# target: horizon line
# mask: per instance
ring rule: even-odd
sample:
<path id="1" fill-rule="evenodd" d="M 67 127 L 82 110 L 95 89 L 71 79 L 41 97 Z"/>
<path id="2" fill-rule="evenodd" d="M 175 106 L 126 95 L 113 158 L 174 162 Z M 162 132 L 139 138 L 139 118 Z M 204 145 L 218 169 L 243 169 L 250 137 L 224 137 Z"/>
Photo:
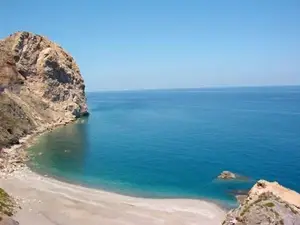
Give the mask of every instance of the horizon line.
<path id="1" fill-rule="evenodd" d="M 164 88 L 143 88 L 125 89 L 127 88 L 121 89 L 102 89 L 98 90 L 86 91 L 86 93 L 105 92 L 121 92 L 140 91 L 149 91 L 168 90 L 186 90 L 205 89 L 225 89 L 244 88 L 267 88 L 286 87 L 300 87 L 300 84 L 293 85 L 291 84 L 287 84 L 283 85 L 259 85 L 239 86 L 213 86 L 193 87 L 184 87 Z"/>

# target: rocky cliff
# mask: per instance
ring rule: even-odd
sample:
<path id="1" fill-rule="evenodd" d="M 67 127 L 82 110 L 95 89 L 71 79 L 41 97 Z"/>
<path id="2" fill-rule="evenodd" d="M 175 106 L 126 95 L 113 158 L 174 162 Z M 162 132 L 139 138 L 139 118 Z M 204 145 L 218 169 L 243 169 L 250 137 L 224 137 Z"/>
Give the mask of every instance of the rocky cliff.
<path id="1" fill-rule="evenodd" d="M 15 212 L 16 204 L 12 198 L 2 189 L 0 187 L 0 225 L 15 225 L 20 224 L 11 218 L 11 217 L 14 213 Z"/>
<path id="2" fill-rule="evenodd" d="M 246 199 L 242 202 L 238 208 L 230 211 L 227 215 L 226 219 L 223 223 L 223 225 L 254 225 L 258 224 L 269 225 L 300 225 L 300 195 L 296 192 L 286 188 L 280 185 L 276 182 L 268 182 L 263 180 L 259 180 L 250 191 Z"/>
<path id="3" fill-rule="evenodd" d="M 85 85 L 79 69 L 73 58 L 61 47 L 42 36 L 27 32 L 18 32 L 0 41 L 0 149 L 18 143 L 19 138 L 39 129 L 42 130 L 56 124 L 67 123 L 75 118 L 88 114 L 87 110 L 85 94 Z"/>

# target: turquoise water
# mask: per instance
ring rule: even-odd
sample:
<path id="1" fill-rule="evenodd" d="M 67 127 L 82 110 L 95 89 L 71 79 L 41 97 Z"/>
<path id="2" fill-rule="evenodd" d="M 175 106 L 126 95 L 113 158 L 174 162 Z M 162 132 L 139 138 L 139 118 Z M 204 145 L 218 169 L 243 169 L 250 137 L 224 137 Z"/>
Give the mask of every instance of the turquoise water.
<path id="1" fill-rule="evenodd" d="M 32 157 L 31 165 L 34 169 L 68 181 L 129 195 L 164 198 L 203 198 L 220 201 L 229 204 L 234 204 L 235 200 L 227 191 L 251 187 L 256 180 L 262 178 L 270 180 L 276 180 L 290 188 L 300 191 L 300 87 L 273 87 L 271 88 L 239 88 L 139 91 L 88 93 L 88 103 L 91 116 L 42 136 L 30 150 Z M 214 178 L 223 170 L 230 170 L 252 178 L 247 182 L 221 182 Z"/>

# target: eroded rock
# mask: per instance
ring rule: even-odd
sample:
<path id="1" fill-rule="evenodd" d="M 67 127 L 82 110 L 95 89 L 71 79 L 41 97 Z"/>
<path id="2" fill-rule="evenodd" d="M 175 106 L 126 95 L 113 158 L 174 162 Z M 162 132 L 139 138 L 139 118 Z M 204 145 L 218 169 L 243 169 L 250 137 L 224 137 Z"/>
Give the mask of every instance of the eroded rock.
<path id="1" fill-rule="evenodd" d="M 235 180 L 248 181 L 249 179 L 248 177 L 238 174 L 234 173 L 230 171 L 224 171 L 216 178 L 223 180 Z"/>
<path id="2" fill-rule="evenodd" d="M 88 115 L 85 93 L 85 85 L 78 66 L 72 56 L 55 43 L 42 36 L 27 32 L 17 32 L 0 41 L 0 145 L 0 149 L 6 147 L 20 143 L 20 138 L 38 129 L 44 130 L 58 123 L 63 124 L 72 121 L 74 117 L 80 117 L 84 115 Z"/>
<path id="3" fill-rule="evenodd" d="M 237 178 L 237 175 L 235 173 L 228 171 L 223 171 L 218 177 L 218 179 L 222 179 L 226 180 L 235 179 Z"/>
<path id="4" fill-rule="evenodd" d="M 14 214 L 16 206 L 16 203 L 13 198 L 11 198 L 1 187 L 0 189 L 0 217 L 3 218 L 12 216 Z"/>
<path id="5" fill-rule="evenodd" d="M 223 225 L 246 225 L 244 224 L 251 225 L 259 224 L 274 225 L 291 225 L 300 224 L 300 195 L 296 192 L 286 188 L 280 185 L 276 182 L 268 182 L 263 180 L 259 180 L 250 191 L 246 199 L 242 202 L 238 208 L 230 211 L 227 215 L 226 219 L 223 223 Z"/>

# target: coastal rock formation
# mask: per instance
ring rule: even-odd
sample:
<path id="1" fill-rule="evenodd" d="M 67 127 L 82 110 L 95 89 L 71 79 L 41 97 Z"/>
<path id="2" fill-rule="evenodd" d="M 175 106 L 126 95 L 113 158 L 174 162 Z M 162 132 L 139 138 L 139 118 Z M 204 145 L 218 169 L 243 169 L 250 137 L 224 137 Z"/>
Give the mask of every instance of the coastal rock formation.
<path id="1" fill-rule="evenodd" d="M 9 150 L 3 148 L 20 143 L 20 138 L 33 133 L 38 133 L 72 121 L 77 118 L 88 114 L 86 103 L 85 90 L 84 82 L 78 67 L 73 58 L 58 45 L 50 41 L 45 37 L 27 32 L 18 32 L 0 41 L 0 170 L 6 173 L 10 173 L 19 168 L 24 166 L 22 163 L 26 157 L 23 151 L 17 150 L 13 148 Z M 9 217 L 13 215 L 14 209 L 14 202 L 4 190 L 0 189 L 0 225 L 19 224 Z"/>
<path id="2" fill-rule="evenodd" d="M 84 82 L 78 67 L 73 58 L 58 45 L 52 42 L 45 37 L 27 32 L 17 32 L 0 41 L 0 149 L 14 144 L 18 144 L 20 138 L 37 130 L 44 130 L 59 124 L 68 123 L 76 117 L 88 114 L 86 103 L 85 90 Z"/>
<path id="3" fill-rule="evenodd" d="M 223 225 L 252 225 L 256 224 L 277 225 L 293 225 L 300 224 L 300 194 L 296 192 L 286 188 L 280 185 L 276 182 L 268 182 L 263 180 L 259 180 L 250 191 L 247 198 L 242 202 L 238 208 L 230 211 L 227 215 L 226 219 L 223 223 Z"/>
<path id="4" fill-rule="evenodd" d="M 249 180 L 249 178 L 245 176 L 238 174 L 228 171 L 224 171 L 216 178 L 224 180 L 245 180 L 243 181 Z"/>
<path id="5" fill-rule="evenodd" d="M 15 210 L 16 203 L 15 202 L 4 190 L 0 188 L 0 225 L 19 224 L 11 218 L 9 217 L 12 216 L 14 214 Z"/>
<path id="6" fill-rule="evenodd" d="M 236 179 L 237 177 L 237 175 L 229 171 L 223 171 L 218 177 L 218 179 L 226 179 L 224 180 L 232 179 Z"/>

